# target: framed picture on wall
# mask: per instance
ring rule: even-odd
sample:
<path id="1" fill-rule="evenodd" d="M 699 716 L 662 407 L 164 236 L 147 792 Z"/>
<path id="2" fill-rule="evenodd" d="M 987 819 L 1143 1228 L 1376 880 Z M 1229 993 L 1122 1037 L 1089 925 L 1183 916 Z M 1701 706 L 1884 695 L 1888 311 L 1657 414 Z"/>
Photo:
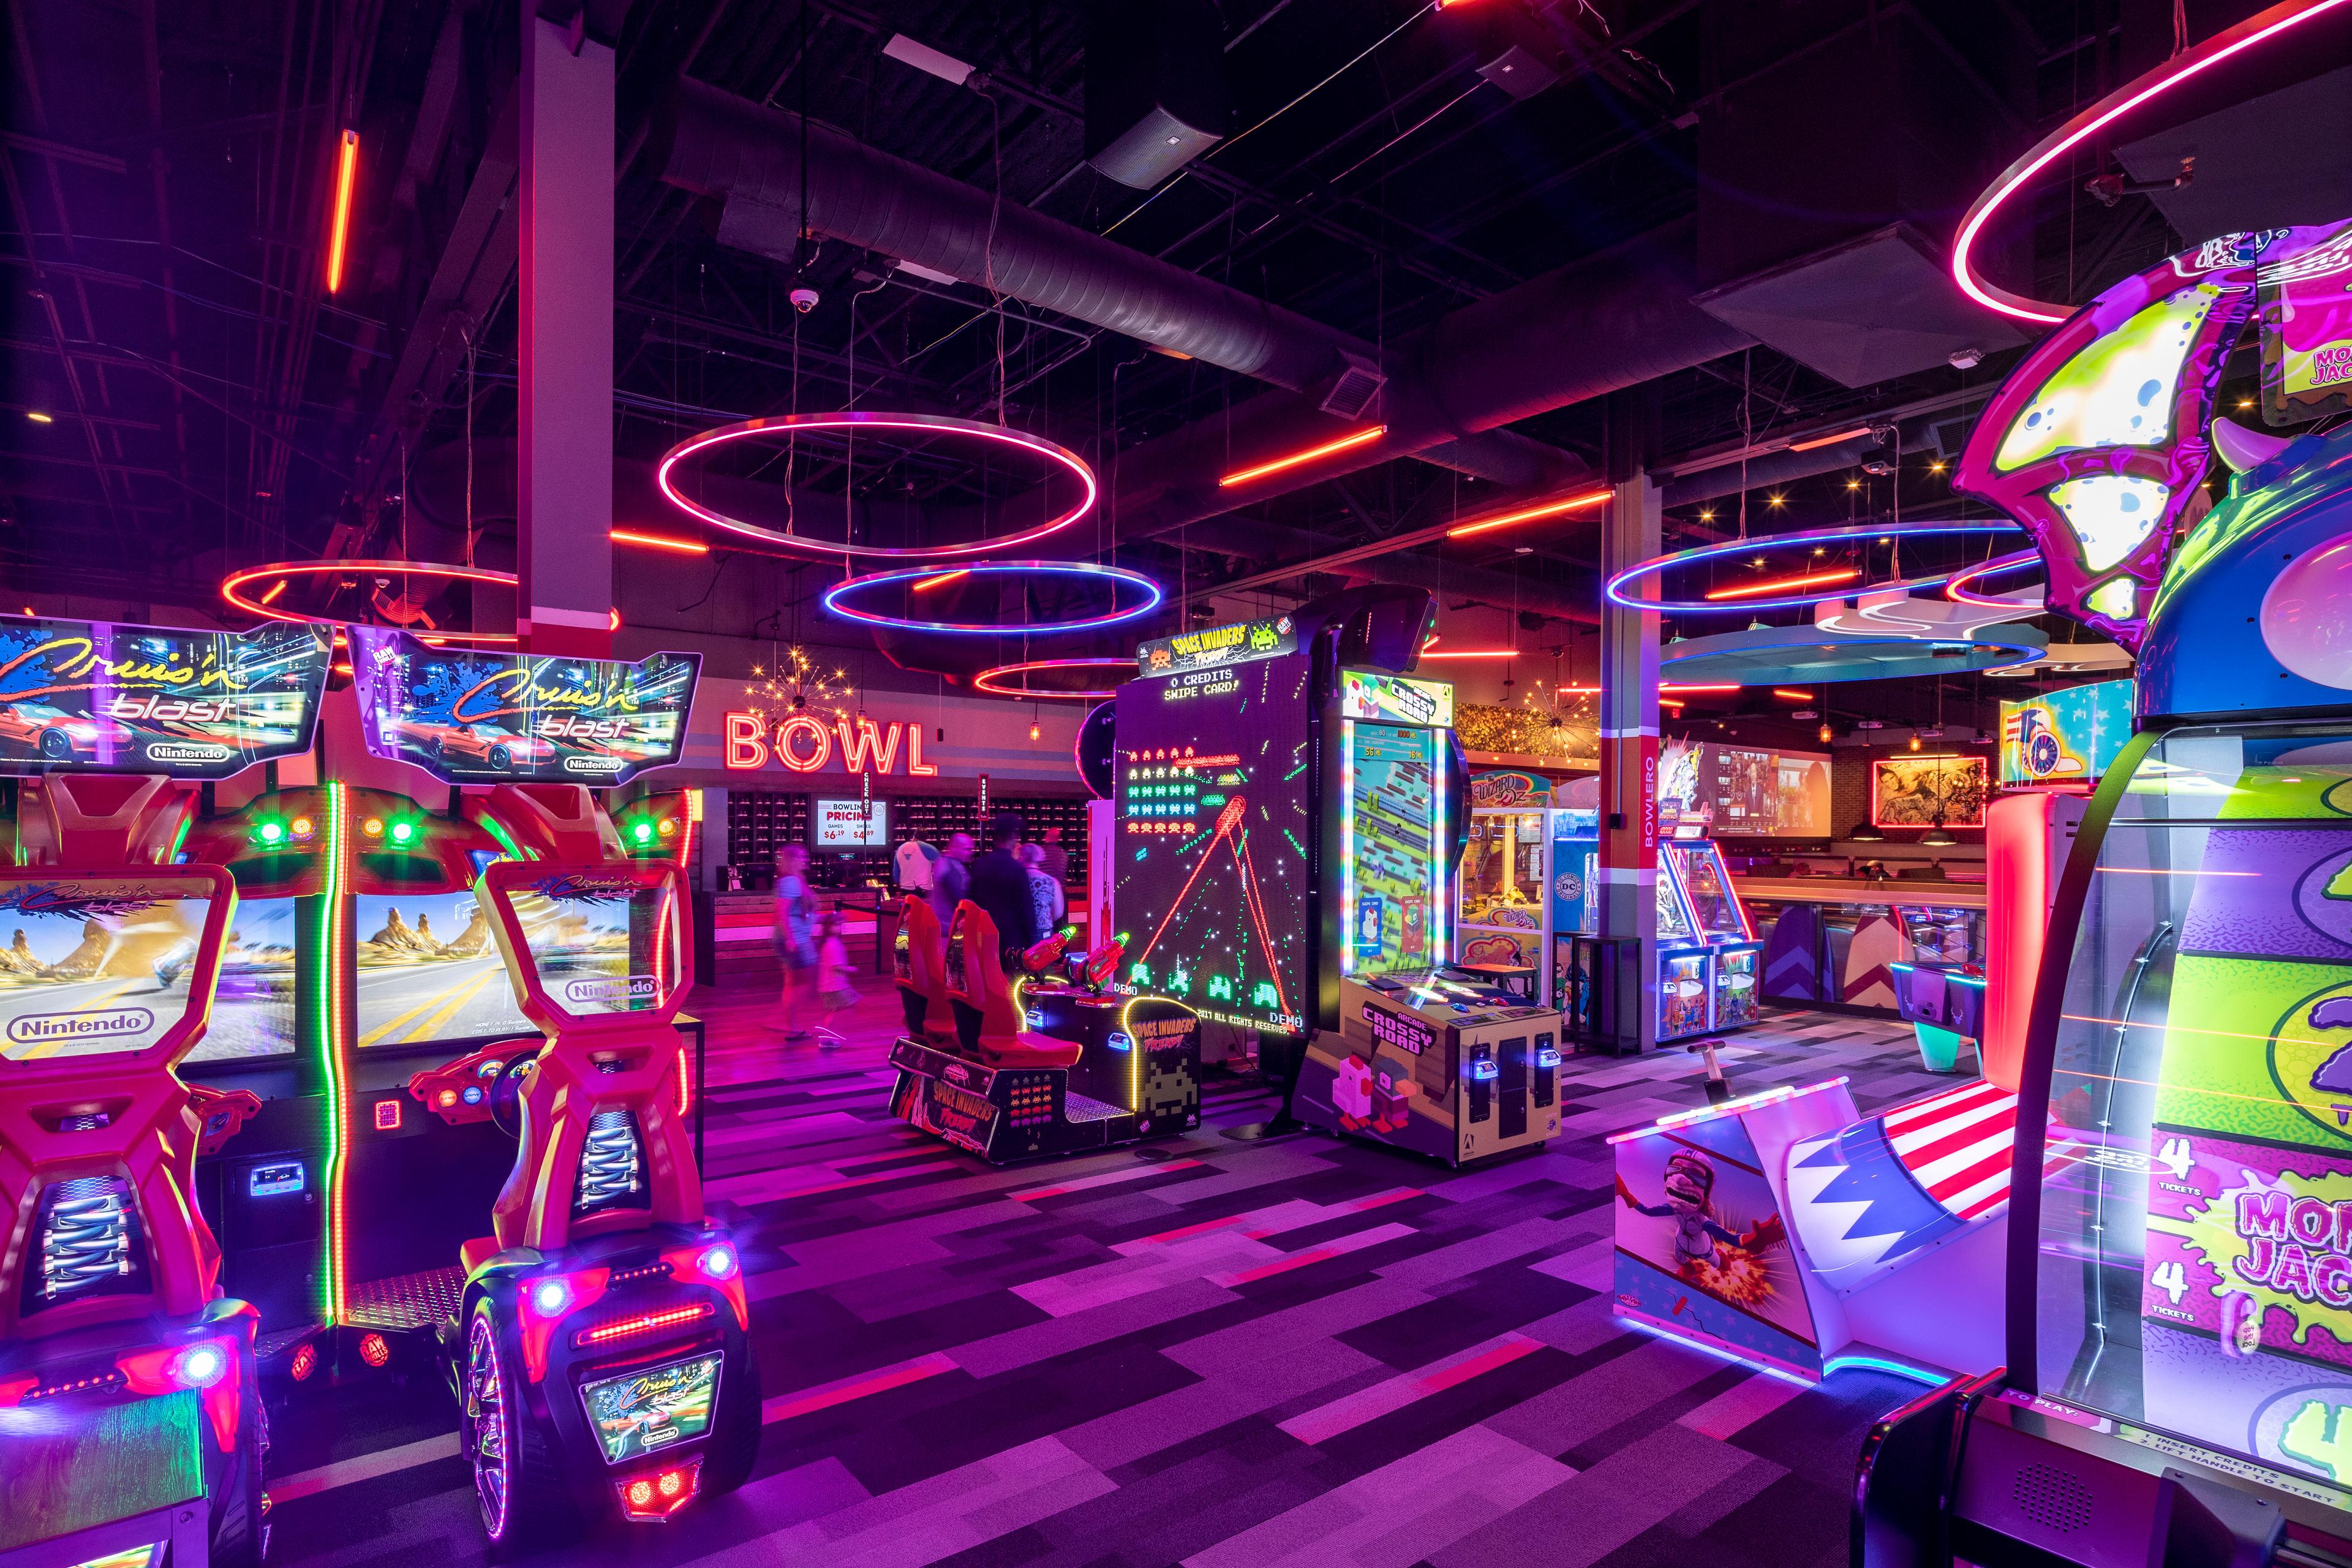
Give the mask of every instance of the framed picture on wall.
<path id="1" fill-rule="evenodd" d="M 1871 823 L 1880 828 L 1983 827 L 1989 787 L 1989 769 L 1984 758 L 1956 756 L 1904 756 L 1874 761 Z"/>

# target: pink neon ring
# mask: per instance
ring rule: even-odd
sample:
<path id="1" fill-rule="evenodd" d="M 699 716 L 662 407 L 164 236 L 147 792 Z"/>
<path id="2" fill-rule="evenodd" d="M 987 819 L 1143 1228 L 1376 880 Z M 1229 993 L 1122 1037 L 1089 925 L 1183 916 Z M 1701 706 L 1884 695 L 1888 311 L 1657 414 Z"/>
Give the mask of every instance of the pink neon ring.
<path id="1" fill-rule="evenodd" d="M 848 411 L 758 418 L 709 430 L 682 441 L 665 454 L 656 469 L 656 485 L 672 503 L 711 526 L 783 548 L 830 557 L 845 556 L 889 561 L 930 560 L 982 553 L 1025 544 L 1072 526 L 1092 510 L 1098 497 L 1098 485 L 1090 466 L 1076 453 L 1054 442 L 1004 426 L 943 416 Z M 1064 467 L 1079 479 L 1083 492 L 1078 503 L 1037 528 L 957 545 L 890 548 L 830 542 L 776 531 L 719 513 L 682 495 L 671 480 L 674 468 L 687 458 L 726 442 L 798 429 L 917 430 L 968 436 L 1013 447 Z"/>
<path id="2" fill-rule="evenodd" d="M 342 560 L 333 561 L 272 563 L 231 573 L 218 587 L 225 603 L 257 617 L 289 624 L 340 627 L 352 623 L 337 618 L 279 609 L 240 595 L 246 585 L 259 579 L 350 574 L 362 576 L 370 574 L 419 575 L 450 581 L 476 581 L 518 588 L 520 581 L 515 574 L 467 565 L 378 560 Z M 516 644 L 517 634 L 431 631 L 413 633 L 422 639 L 442 643 Z M 617 609 L 611 610 L 610 629 L 618 630 L 621 623 Z"/>
<path id="3" fill-rule="evenodd" d="M 2047 323 L 2062 322 L 2074 313 L 2072 306 L 2031 299 L 2000 288 L 1977 274 L 1970 260 L 1974 243 L 1997 209 L 2063 153 L 2172 87 L 2263 42 L 2328 13 L 2352 0 L 2284 0 L 2121 87 L 2061 126 L 2006 169 L 1974 202 L 1958 232 L 1952 251 L 1951 272 L 1961 289 L 1983 306 L 2015 319 Z"/>
<path id="4" fill-rule="evenodd" d="M 998 677 L 1022 675 L 1036 670 L 1083 668 L 1113 668 L 1132 676 L 1138 668 L 1133 658 L 1078 658 L 1039 660 L 1003 665 L 981 672 L 973 680 L 974 690 L 1012 697 L 1097 700 L 1115 697 L 1118 689 L 1038 689 L 1024 684 L 1012 687 L 991 683 Z"/>
<path id="5" fill-rule="evenodd" d="M 2014 600 L 1987 596 L 1969 592 L 1969 584 L 2026 564 L 2038 564 L 2042 560 L 2038 551 L 2029 550 L 1991 558 L 1950 578 L 1945 585 L 1945 596 L 1951 602 L 1982 607 L 2014 610 L 2024 608 Z"/>

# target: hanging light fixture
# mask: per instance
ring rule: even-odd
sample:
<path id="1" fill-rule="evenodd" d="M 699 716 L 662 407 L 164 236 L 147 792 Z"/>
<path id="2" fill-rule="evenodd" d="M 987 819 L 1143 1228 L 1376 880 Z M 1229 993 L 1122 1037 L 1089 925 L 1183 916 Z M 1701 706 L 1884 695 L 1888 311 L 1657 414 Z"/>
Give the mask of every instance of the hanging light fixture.
<path id="1" fill-rule="evenodd" d="M 1958 840 L 1939 820 L 1917 841 L 1921 846 L 1938 848 L 1957 846 Z"/>

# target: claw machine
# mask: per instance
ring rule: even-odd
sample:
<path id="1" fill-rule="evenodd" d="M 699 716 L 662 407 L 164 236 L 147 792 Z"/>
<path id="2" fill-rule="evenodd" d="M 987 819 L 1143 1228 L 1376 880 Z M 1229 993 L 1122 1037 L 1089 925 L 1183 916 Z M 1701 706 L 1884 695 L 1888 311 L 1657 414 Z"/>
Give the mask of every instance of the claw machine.
<path id="1" fill-rule="evenodd" d="M 1661 840 L 1657 881 L 1660 1004 L 1658 1039 L 1664 1041 L 1750 1026 L 1760 1018 L 1760 942 L 1757 941 L 1717 846 L 1702 835 L 1704 818 L 1696 824 L 1682 823 L 1674 829 L 1677 837 Z"/>

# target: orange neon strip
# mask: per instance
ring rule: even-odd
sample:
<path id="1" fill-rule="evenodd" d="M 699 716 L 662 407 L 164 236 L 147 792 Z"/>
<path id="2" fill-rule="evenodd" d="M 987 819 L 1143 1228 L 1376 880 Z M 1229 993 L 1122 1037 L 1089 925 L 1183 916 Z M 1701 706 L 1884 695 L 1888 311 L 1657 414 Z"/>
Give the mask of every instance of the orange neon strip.
<path id="1" fill-rule="evenodd" d="M 347 129 L 341 134 L 333 217 L 326 275 L 326 289 L 331 294 L 339 291 L 342 281 L 351 209 L 354 191 L 358 142 L 356 131 Z"/>
<path id="2" fill-rule="evenodd" d="M 1687 706 L 1685 702 L 1669 698 L 1661 698 L 1658 702 L 1661 707 L 1674 710 L 1678 712 Z"/>
<path id="3" fill-rule="evenodd" d="M 1582 509 L 1607 501 L 1612 492 L 1605 489 L 1583 493 L 1555 501 L 1450 529 L 1444 537 L 1455 539 Z"/>
<path id="4" fill-rule="evenodd" d="M 1854 579 L 1862 575 L 1858 568 L 1843 568 L 1765 583 L 1711 592 L 1704 596 L 1710 602 L 1758 596 L 1785 590 L 1811 587 Z"/>
<path id="5" fill-rule="evenodd" d="M 282 578 L 262 595 L 259 602 L 266 605 L 274 603 L 285 591 L 289 584 L 289 580 Z"/>
<path id="6" fill-rule="evenodd" d="M 674 537 L 647 534 L 618 528 L 609 530 L 609 537 L 615 542 L 700 555 L 709 553 L 709 546 L 703 542 Z"/>
<path id="7" fill-rule="evenodd" d="M 970 569 L 959 569 L 918 581 L 911 584 L 912 591 L 923 592 L 970 575 Z"/>
<path id="8" fill-rule="evenodd" d="M 1775 687 L 1772 690 L 1772 695 L 1781 699 L 1794 701 L 1808 702 L 1813 700 L 1813 694 L 1808 691 Z"/>
<path id="9" fill-rule="evenodd" d="M 1383 425 L 1370 427 L 1311 448 L 1223 476 L 1218 481 L 1221 488 L 1237 485 L 1369 443 L 1384 436 L 1387 427 Z"/>
<path id="10" fill-rule="evenodd" d="M 1869 426 L 1865 426 L 1790 445 L 1787 450 L 1800 453 L 1869 436 L 1871 432 Z"/>

